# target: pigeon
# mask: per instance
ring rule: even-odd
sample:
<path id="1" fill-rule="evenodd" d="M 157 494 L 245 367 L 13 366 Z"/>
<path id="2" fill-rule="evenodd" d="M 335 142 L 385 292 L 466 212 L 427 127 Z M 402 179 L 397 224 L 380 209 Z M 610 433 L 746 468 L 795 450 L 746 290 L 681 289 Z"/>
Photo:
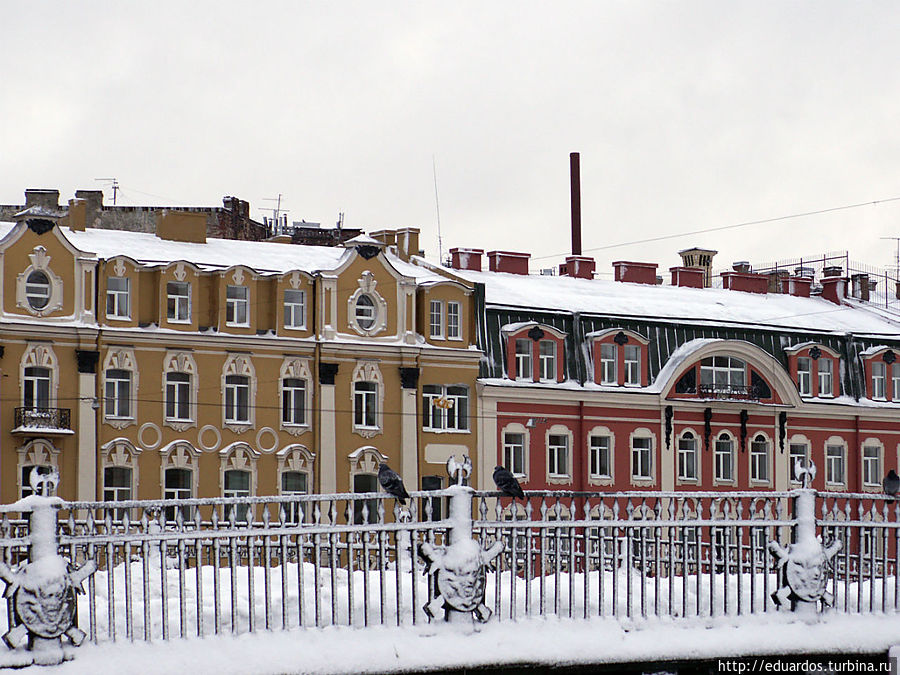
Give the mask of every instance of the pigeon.
<path id="1" fill-rule="evenodd" d="M 378 475 L 378 479 L 380 484 L 385 491 L 397 498 L 401 505 L 405 505 L 406 501 L 410 496 L 404 486 L 401 477 L 386 464 L 382 463 L 379 468 Z"/>
<path id="2" fill-rule="evenodd" d="M 498 489 L 504 494 L 513 497 L 514 501 L 517 497 L 525 500 L 525 495 L 516 478 L 511 472 L 502 466 L 496 466 L 493 473 L 493 479 Z"/>
<path id="3" fill-rule="evenodd" d="M 900 489 L 900 477 L 892 468 L 884 479 L 883 484 L 884 492 L 891 497 L 895 497 Z"/>

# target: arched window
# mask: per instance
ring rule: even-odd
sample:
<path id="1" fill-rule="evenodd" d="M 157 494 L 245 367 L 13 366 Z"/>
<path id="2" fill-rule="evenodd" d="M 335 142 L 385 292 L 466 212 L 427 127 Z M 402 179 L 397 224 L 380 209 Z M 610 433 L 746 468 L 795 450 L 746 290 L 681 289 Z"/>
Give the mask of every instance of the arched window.
<path id="1" fill-rule="evenodd" d="M 314 454 L 303 445 L 293 444 L 284 448 L 276 453 L 279 464 L 279 481 L 280 495 L 291 496 L 308 494 L 313 488 L 313 476 Z M 306 511 L 302 502 L 288 502 L 283 504 L 285 520 L 289 523 L 296 524 L 305 520 Z"/>
<path id="2" fill-rule="evenodd" d="M 697 481 L 699 478 L 698 466 L 699 468 L 698 455 L 698 439 L 692 431 L 684 431 L 681 435 L 678 441 L 677 457 L 678 475 L 679 480 L 688 481 Z"/>
<path id="3" fill-rule="evenodd" d="M 769 466 L 769 449 L 770 445 L 768 439 L 762 434 L 757 434 L 751 442 L 750 447 L 750 478 L 751 482 L 767 483 L 770 481 Z"/>

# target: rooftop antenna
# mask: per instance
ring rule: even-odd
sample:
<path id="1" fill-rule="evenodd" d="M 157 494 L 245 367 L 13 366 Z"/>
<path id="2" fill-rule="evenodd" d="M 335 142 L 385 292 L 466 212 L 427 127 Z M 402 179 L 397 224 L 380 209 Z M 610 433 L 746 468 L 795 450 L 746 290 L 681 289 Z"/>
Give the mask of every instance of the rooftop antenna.
<path id="1" fill-rule="evenodd" d="M 894 240 L 897 244 L 897 248 L 895 256 L 895 262 L 894 269 L 897 274 L 900 275 L 900 237 L 880 237 L 880 239 L 885 240 Z"/>
<path id="2" fill-rule="evenodd" d="M 117 193 L 119 189 L 119 185 L 117 179 L 113 177 L 114 178 L 95 178 L 96 181 L 106 182 L 111 183 L 111 187 L 113 192 L 113 204 L 115 207 L 117 200 Z"/>
<path id="3" fill-rule="evenodd" d="M 435 156 L 432 154 L 433 174 L 436 210 L 439 256 L 439 261 L 443 261 L 442 246 L 442 242 L 439 207 L 438 192 L 436 173 L 436 167 Z"/>
<path id="4" fill-rule="evenodd" d="M 339 212 L 338 219 L 336 222 L 336 229 L 340 232 L 343 226 L 344 214 L 343 212 Z"/>
<path id="5" fill-rule="evenodd" d="M 263 211 L 271 211 L 273 218 L 272 218 L 274 225 L 276 234 L 282 234 L 278 231 L 281 226 L 281 219 L 280 217 L 282 213 L 288 213 L 289 209 L 282 209 L 281 204 L 283 195 L 280 192 L 276 198 L 263 198 L 264 201 L 273 201 L 277 203 L 274 207 L 266 208 L 262 208 Z"/>

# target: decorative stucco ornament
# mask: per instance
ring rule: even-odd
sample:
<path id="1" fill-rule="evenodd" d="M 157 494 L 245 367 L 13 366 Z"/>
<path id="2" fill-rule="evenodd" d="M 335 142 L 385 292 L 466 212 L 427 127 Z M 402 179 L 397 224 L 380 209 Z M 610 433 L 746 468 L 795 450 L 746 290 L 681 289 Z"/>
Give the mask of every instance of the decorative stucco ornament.
<path id="1" fill-rule="evenodd" d="M 504 549 L 504 541 L 498 540 L 485 551 L 472 537 L 471 502 L 472 488 L 462 485 L 463 481 L 471 474 L 472 463 L 467 455 L 461 461 L 452 456 L 447 463 L 449 475 L 458 483 L 450 487 L 449 529 L 450 543 L 447 547 L 436 546 L 426 542 L 419 545 L 419 554 L 427 563 L 426 573 L 432 575 L 437 594 L 423 609 L 430 619 L 437 619 L 442 610 L 444 620 L 451 623 L 473 624 L 474 620 L 486 623 L 493 613 L 484 603 L 486 568 Z"/>
<path id="2" fill-rule="evenodd" d="M 771 596 L 778 606 L 787 607 L 796 612 L 815 615 L 825 606 L 831 606 L 834 597 L 827 590 L 827 566 L 841 548 L 841 542 L 837 539 L 825 548 L 815 533 L 815 491 L 809 487 L 816 473 L 815 465 L 811 464 L 806 468 L 798 458 L 795 464 L 795 475 L 803 482 L 803 487 L 794 498 L 795 502 L 796 531 L 795 542 L 784 548 L 776 541 L 769 542 L 769 549 L 778 558 L 777 565 L 781 586 Z"/>
<path id="3" fill-rule="evenodd" d="M 53 665 L 64 661 L 61 637 L 66 636 L 76 647 L 84 641 L 85 633 L 75 626 L 76 594 L 83 593 L 82 582 L 97 570 L 96 562 L 90 559 L 78 568 L 57 554 L 56 513 L 60 500 L 50 495 L 59 483 L 58 473 L 40 474 L 33 468 L 29 481 L 36 494 L 27 498 L 31 511 L 30 525 L 32 542 L 29 561 L 15 570 L 0 561 L 0 577 L 8 584 L 3 596 L 12 600 L 17 624 L 1 637 L 10 649 L 17 649 L 26 636 L 34 664 Z"/>

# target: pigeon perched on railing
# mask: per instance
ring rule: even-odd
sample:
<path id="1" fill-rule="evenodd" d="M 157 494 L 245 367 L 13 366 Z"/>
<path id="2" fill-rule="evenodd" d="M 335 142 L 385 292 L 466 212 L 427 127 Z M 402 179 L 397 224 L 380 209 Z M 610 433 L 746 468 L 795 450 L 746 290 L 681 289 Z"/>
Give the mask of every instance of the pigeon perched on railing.
<path id="1" fill-rule="evenodd" d="M 401 505 L 405 505 L 406 501 L 410 496 L 404 486 L 401 477 L 386 464 L 382 463 L 379 468 L 378 475 L 378 480 L 383 489 L 390 494 L 397 498 Z"/>
<path id="2" fill-rule="evenodd" d="M 900 477 L 892 468 L 882 482 L 885 494 L 895 497 L 900 489 Z"/>
<path id="3" fill-rule="evenodd" d="M 518 498 L 525 500 L 525 495 L 516 478 L 511 472 L 502 466 L 496 466 L 493 473 L 493 479 L 498 489 L 504 494 L 513 497 L 513 499 Z"/>

